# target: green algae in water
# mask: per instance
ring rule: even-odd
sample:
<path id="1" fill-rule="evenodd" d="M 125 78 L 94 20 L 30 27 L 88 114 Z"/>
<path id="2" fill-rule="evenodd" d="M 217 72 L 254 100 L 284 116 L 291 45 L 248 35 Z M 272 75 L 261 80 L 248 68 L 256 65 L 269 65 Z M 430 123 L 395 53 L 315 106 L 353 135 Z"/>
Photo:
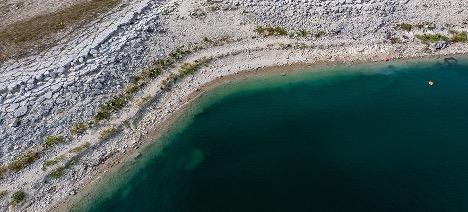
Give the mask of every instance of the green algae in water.
<path id="1" fill-rule="evenodd" d="M 254 77 L 217 88 L 200 98 L 174 126 L 172 130 L 162 139 L 167 145 L 149 150 L 129 170 L 127 176 L 115 181 L 112 192 L 98 192 L 82 211 L 468 211 L 468 100 L 468 60 L 461 60 L 459 65 L 448 65 L 441 60 L 425 61 L 334 67 L 312 71 Z M 435 81 L 436 85 L 431 87 L 426 84 L 427 79 Z"/>

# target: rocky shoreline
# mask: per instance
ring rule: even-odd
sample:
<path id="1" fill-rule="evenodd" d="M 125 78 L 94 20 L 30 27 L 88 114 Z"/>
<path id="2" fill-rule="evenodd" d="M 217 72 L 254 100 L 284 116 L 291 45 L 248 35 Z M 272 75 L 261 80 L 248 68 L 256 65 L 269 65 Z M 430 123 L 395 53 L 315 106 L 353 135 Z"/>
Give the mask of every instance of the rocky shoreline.
<path id="1" fill-rule="evenodd" d="M 293 64 L 322 64 L 349 63 L 441 55 L 464 54 L 468 53 L 468 43 L 441 40 L 426 43 L 418 39 L 418 35 L 439 34 L 449 38 L 453 32 L 467 32 L 468 3 L 447 0 L 428 3 L 421 0 L 388 1 L 384 0 L 296 1 L 223 1 L 219 0 L 159 1 L 124 1 L 121 6 L 75 33 L 67 40 L 42 54 L 14 61 L 8 61 L 0 65 L 0 164 L 7 166 L 23 154 L 35 148 L 42 149 L 31 163 L 19 170 L 6 172 L 0 180 L 0 187 L 6 191 L 8 197 L 14 192 L 21 190 L 27 194 L 26 199 L 14 206 L 9 198 L 0 198 L 0 211 L 45 211 L 81 192 L 83 186 L 92 181 L 112 164 L 118 164 L 143 145 L 146 137 L 160 131 L 167 120 L 184 107 L 194 93 L 204 85 L 225 76 L 246 73 L 264 67 Z M 179 47 L 189 51 L 134 93 L 122 109 L 113 113 L 110 118 L 99 122 L 82 133 L 74 134 L 70 130 L 79 123 L 87 124 L 93 120 L 100 106 L 123 90 L 144 70 L 151 69 L 158 60 L 165 59 Z M 210 59 L 206 65 L 175 81 L 170 89 L 162 89 L 164 82 L 175 74 L 179 74 L 183 63 L 193 64 L 206 58 Z M 62 138 L 64 142 L 49 148 L 44 148 L 44 141 L 48 138 Z M 397 27 L 403 23 L 410 23 L 413 29 Z M 111 134 L 102 139 L 105 129 L 113 129 Z M 259 26 L 264 27 L 268 34 L 271 27 L 271 35 L 258 31 Z M 52 160 L 56 162 L 44 169 L 44 163 Z M 61 176 L 50 175 L 58 170 Z M 439 20 L 440 14 L 448 17 Z"/>

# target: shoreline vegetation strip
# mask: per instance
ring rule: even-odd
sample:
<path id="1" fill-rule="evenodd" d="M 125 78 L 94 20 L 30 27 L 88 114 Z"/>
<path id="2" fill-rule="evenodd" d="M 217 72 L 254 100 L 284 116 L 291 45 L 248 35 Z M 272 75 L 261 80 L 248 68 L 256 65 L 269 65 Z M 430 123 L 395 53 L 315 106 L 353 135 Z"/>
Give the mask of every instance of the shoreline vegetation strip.
<path id="1" fill-rule="evenodd" d="M 188 55 L 195 51 L 203 49 L 201 46 L 197 46 L 190 50 L 182 46 L 177 48 L 166 57 L 155 61 L 152 65 L 131 77 L 131 81 L 127 85 L 121 92 L 99 106 L 91 121 L 75 123 L 69 130 L 69 134 L 73 136 L 78 136 L 84 134 L 90 129 L 99 125 L 103 121 L 110 119 L 112 115 L 120 111 L 129 103 L 142 88 L 161 75 L 161 73 L 175 67 L 179 63 Z M 0 165 L 0 179 L 9 172 L 17 172 L 38 160 L 43 151 L 65 142 L 65 137 L 50 135 L 45 137 L 43 146 L 26 152 L 19 156 L 13 161 L 7 165 Z M 176 82 L 194 73 L 204 66 L 208 65 L 212 58 L 203 58 L 192 63 L 182 63 L 177 73 L 170 73 L 169 76 L 162 80 L 161 86 L 161 90 L 165 91 L 169 91 Z M 290 31 L 278 26 L 257 26 L 254 30 L 256 33 L 264 37 L 275 36 L 288 36 L 292 38 L 307 37 L 311 35 L 317 39 L 328 34 L 322 30 L 312 34 L 306 30 Z M 443 41 L 455 43 L 460 42 L 468 42 L 467 32 L 461 31 L 450 30 L 451 37 L 439 34 L 417 34 L 414 36 L 426 44 L 433 43 Z M 413 25 L 405 23 L 400 23 L 395 28 L 396 30 L 411 31 L 416 28 L 420 29 L 425 28 L 431 30 L 435 29 L 435 25 L 428 23 Z M 119 132 L 121 126 L 113 126 L 100 131 L 99 140 L 106 140 Z M 63 176 L 65 170 L 76 162 L 77 158 L 74 158 L 72 163 L 66 162 L 67 166 L 57 168 L 47 175 L 49 179 L 57 179 Z M 48 159 L 43 162 L 42 170 L 46 171 L 49 166 L 53 166 L 57 164 L 66 157 L 62 155 L 52 159 Z M 67 151 L 72 154 L 78 154 L 92 145 L 89 143 L 85 143 Z M 209 43 L 213 46 L 217 46 L 230 39 L 223 38 L 215 42 L 206 38 L 205 43 Z"/>
<path id="2" fill-rule="evenodd" d="M 109 100 L 103 103 L 98 107 L 97 111 L 92 120 L 87 123 L 81 122 L 73 124 L 69 131 L 70 135 L 75 136 L 83 134 L 88 130 L 99 125 L 102 121 L 110 119 L 112 115 L 118 112 L 125 107 L 134 96 L 138 92 L 149 83 L 161 74 L 161 73 L 175 67 L 177 63 L 181 62 L 184 58 L 192 52 L 183 46 L 177 48 L 165 58 L 156 60 L 150 67 L 145 69 L 139 73 L 134 75 L 129 83 L 120 93 Z M 38 147 L 33 150 L 28 151 L 19 156 L 6 166 L 0 164 L 0 178 L 10 172 L 17 172 L 38 160 L 43 151 L 65 142 L 65 138 L 62 136 L 49 135 L 44 138 L 43 146 Z M 195 61 L 192 63 L 183 63 L 180 67 L 177 74 L 171 73 L 167 78 L 163 80 L 162 90 L 167 91 L 180 79 L 180 80 L 197 71 L 202 67 L 207 65 L 211 59 L 203 58 L 199 61 Z M 99 140 L 106 140 L 119 132 L 120 126 L 114 126 L 105 129 L 99 133 Z M 46 159 L 43 163 L 42 170 L 45 171 L 49 167 L 57 164 L 66 157 L 62 155 L 52 159 Z M 88 142 L 68 150 L 69 154 L 78 154 L 92 145 Z M 48 175 L 55 179 L 60 178 L 57 176 L 62 176 L 65 170 L 63 169 L 57 169 Z M 201 50 L 200 46 L 194 49 Z M 228 40 L 223 38 L 223 42 Z M 215 45 L 220 45 L 216 41 Z"/>
<path id="3" fill-rule="evenodd" d="M 416 24 L 402 23 L 396 25 L 395 29 L 410 32 L 414 31 L 416 29 L 420 30 L 424 30 L 423 34 L 415 34 L 414 36 L 418 39 L 425 44 L 435 43 L 441 41 L 453 43 L 464 43 L 468 42 L 468 33 L 465 31 L 459 31 L 450 29 L 447 35 L 439 33 L 434 32 L 428 33 L 425 30 L 433 31 L 437 29 L 436 24 L 428 22 L 424 22 Z"/>
<path id="4" fill-rule="evenodd" d="M 97 126 L 103 121 L 109 119 L 114 114 L 118 112 L 125 107 L 134 96 L 138 92 L 149 83 L 160 75 L 161 73 L 175 67 L 177 63 L 181 62 L 183 58 L 192 53 L 192 50 L 186 49 L 182 46 L 169 53 L 167 57 L 156 60 L 152 65 L 131 77 L 131 81 L 127 85 L 121 92 L 99 106 L 92 120 L 73 124 L 69 131 L 70 135 L 77 136 L 84 134 L 87 130 Z M 16 172 L 24 168 L 38 159 L 41 152 L 48 149 L 65 142 L 65 138 L 61 136 L 48 135 L 44 140 L 44 146 L 36 150 L 25 152 L 12 162 L 6 166 L 0 164 L 0 177 L 6 174 L 10 171 Z M 161 89 L 168 92 L 177 81 L 193 73 L 203 66 L 208 64 L 212 58 L 204 58 L 200 61 L 196 61 L 193 63 L 185 63 L 181 65 L 178 74 L 172 73 L 162 81 Z M 313 34 L 305 30 L 292 31 L 288 32 L 285 28 L 278 26 L 257 26 L 254 30 L 256 33 L 264 37 L 275 36 L 306 37 L 312 35 L 317 39 L 327 34 L 325 31 L 319 31 Z M 440 34 L 417 34 L 414 36 L 426 44 L 441 41 L 449 41 L 453 43 L 460 42 L 468 42 L 467 32 L 461 31 L 450 30 L 451 38 Z M 434 24 L 430 23 L 422 23 L 414 25 L 406 23 L 396 24 L 395 30 L 411 31 L 416 28 L 421 29 L 426 28 L 431 30 L 435 29 Z M 112 130 L 108 129 L 101 132 L 100 139 L 105 140 L 115 133 L 116 129 Z M 228 40 L 227 38 L 222 38 L 216 42 L 209 40 L 204 42 L 217 46 Z M 204 48 L 195 46 L 193 52 Z M 47 164 L 51 164 L 50 159 Z"/>

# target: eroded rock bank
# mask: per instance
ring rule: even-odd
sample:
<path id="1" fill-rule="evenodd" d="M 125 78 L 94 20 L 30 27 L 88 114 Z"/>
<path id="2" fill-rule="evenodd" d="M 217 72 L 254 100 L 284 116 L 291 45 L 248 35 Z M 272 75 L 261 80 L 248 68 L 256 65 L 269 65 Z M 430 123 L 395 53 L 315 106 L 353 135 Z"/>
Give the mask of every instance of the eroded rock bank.
<path id="1" fill-rule="evenodd" d="M 108 161 L 119 162 L 142 145 L 145 135 L 160 128 L 161 123 L 183 107 L 190 95 L 204 84 L 224 76 L 267 66 L 301 63 L 374 61 L 435 55 L 462 54 L 468 51 L 466 40 L 468 3 L 454 0 L 427 1 L 421 0 L 339 0 L 261 1 L 243 0 L 229 1 L 217 0 L 161 1 L 146 0 L 142 1 L 125 1 L 110 12 L 75 32 L 54 47 L 40 54 L 17 60 L 9 60 L 0 66 L 0 154 L 1 174 L 0 187 L 6 192 L 0 201 L 0 210 L 44 211 L 80 192 L 80 188 L 102 174 L 102 170 L 112 166 Z M 23 191 L 27 194 L 23 200 L 13 205 L 11 197 L 15 191 Z"/>

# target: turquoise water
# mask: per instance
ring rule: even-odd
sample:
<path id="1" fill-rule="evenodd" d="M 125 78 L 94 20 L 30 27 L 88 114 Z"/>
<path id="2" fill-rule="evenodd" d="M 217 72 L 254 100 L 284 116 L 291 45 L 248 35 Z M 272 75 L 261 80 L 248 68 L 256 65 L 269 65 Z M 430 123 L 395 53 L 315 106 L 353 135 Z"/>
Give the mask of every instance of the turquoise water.
<path id="1" fill-rule="evenodd" d="M 440 60 L 408 62 L 337 67 L 317 70 L 250 78 L 216 88 L 199 99 L 160 142 L 165 143 L 164 148 L 154 147 L 147 150 L 139 160 L 113 178 L 92 197 L 82 201 L 80 210 L 89 211 L 268 211 L 468 211 L 468 65 L 465 60 L 456 64 L 447 64 Z M 432 87 L 427 86 L 426 80 L 434 80 L 437 84 Z"/>

